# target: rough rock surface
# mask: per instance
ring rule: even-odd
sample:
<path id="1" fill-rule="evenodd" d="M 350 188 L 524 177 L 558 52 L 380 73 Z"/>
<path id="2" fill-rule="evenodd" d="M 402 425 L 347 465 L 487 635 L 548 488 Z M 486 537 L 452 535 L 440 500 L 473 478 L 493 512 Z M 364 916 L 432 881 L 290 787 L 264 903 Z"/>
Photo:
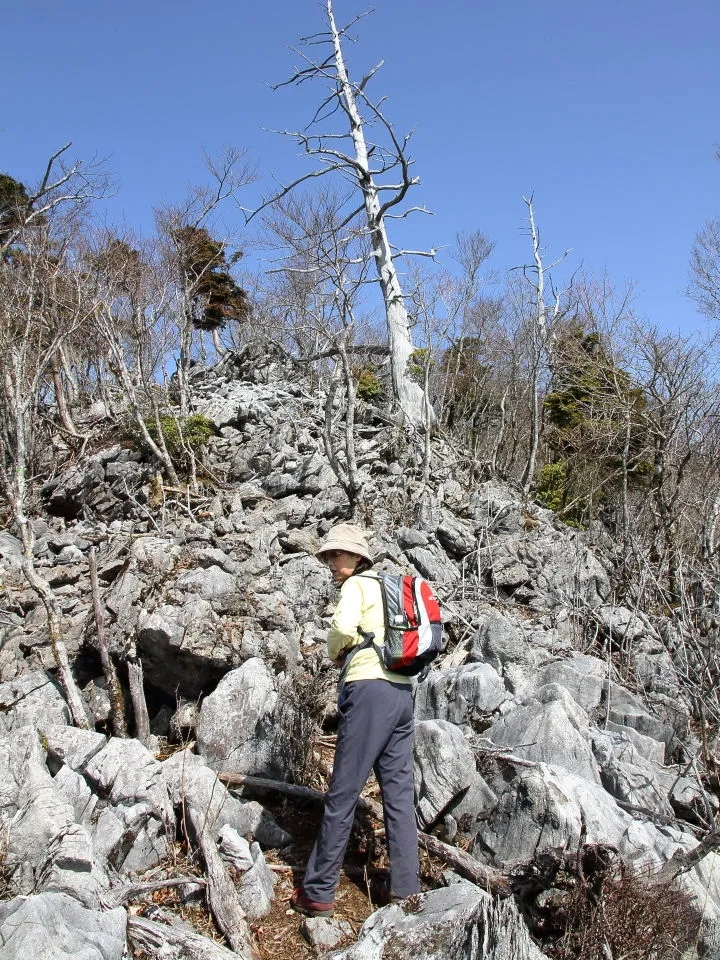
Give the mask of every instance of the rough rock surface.
<path id="1" fill-rule="evenodd" d="M 77 955 L 114 957 L 115 939 L 100 947 L 91 939 L 101 902 L 132 874 L 157 864 L 167 853 L 186 799 L 203 810 L 226 855 L 242 853 L 252 899 L 272 899 L 259 849 L 247 840 L 281 848 L 293 840 L 259 803 L 235 798 L 216 776 L 219 771 L 292 778 L 311 730 L 311 715 L 332 699 L 335 675 L 321 655 L 336 593 L 314 550 L 333 523 L 346 517 L 345 496 L 327 461 L 323 445 L 324 397 L 279 353 L 252 345 L 227 355 L 214 369 L 192 368 L 191 406 L 211 418 L 217 430 L 205 454 L 213 478 L 196 497 L 154 489 L 158 465 L 142 453 L 98 438 L 87 457 L 55 471 L 42 489 L 43 509 L 34 519 L 36 567 L 55 593 L 62 618 L 62 634 L 96 731 L 73 730 L 60 689 L 43 604 L 23 579 L 17 530 L 0 530 L 0 824 L 6 836 L 10 883 L 1 926 L 35 909 L 40 930 L 53 929 L 47 903 L 75 905 L 57 916 L 68 930 L 77 921 Z M 449 648 L 416 692 L 416 777 L 419 820 L 499 869 L 556 848 L 573 849 L 582 841 L 614 845 L 627 862 L 661 865 L 677 852 L 690 850 L 718 813 L 717 791 L 692 766 L 699 749 L 694 702 L 686 696 L 683 634 L 675 618 L 616 603 L 611 556 L 596 533 L 573 530 L 499 481 L 473 481 L 453 463 L 452 452 L 435 436 L 431 483 L 423 485 L 421 460 L 386 416 L 363 406 L 357 424 L 357 453 L 368 534 L 379 570 L 417 572 L 432 580 L 446 615 Z M 446 956 L 411 953 L 411 946 L 444 950 L 432 931 L 447 929 L 457 956 L 515 957 L 535 956 L 518 915 L 465 885 L 461 892 L 436 891 L 420 902 L 418 914 L 390 907 L 371 918 L 359 942 L 337 956 L 378 957 L 379 943 L 391 943 L 394 956 Z M 161 762 L 137 741 L 109 738 L 110 701 L 97 654 L 88 565 L 89 549 L 95 548 L 106 631 L 124 685 L 128 658 L 140 657 L 154 734 L 196 744 Z M 720 891 L 712 853 L 682 879 L 705 908 L 707 945 L 720 940 Z M 20 926 L 8 933 L 9 957 L 29 952 Z"/>
<path id="2" fill-rule="evenodd" d="M 410 898 L 400 904 L 386 907 L 373 914 L 363 926 L 357 943 L 348 949 L 330 954 L 332 960 L 382 960 L 391 956 L 397 960 L 480 960 L 541 960 L 543 955 L 533 943 L 521 918 L 511 901 L 494 902 L 490 896 L 470 884 L 461 883 Z"/>
<path id="3" fill-rule="evenodd" d="M 101 913 L 84 907 L 72 897 L 63 893 L 46 892 L 27 897 L 20 897 L 0 903 L 0 937 L 2 941 L 1 957 L 6 960 L 56 960 L 60 956 L 77 957 L 83 960 L 122 960 L 125 955 L 127 917 L 124 909 L 119 908 Z"/>

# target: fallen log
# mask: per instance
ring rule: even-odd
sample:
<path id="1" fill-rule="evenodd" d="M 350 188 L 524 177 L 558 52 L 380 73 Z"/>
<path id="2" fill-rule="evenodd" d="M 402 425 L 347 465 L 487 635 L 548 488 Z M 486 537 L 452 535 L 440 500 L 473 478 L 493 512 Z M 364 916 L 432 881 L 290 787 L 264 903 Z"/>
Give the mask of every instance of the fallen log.
<path id="1" fill-rule="evenodd" d="M 207 882 L 204 878 L 189 876 L 185 877 L 167 878 L 160 880 L 148 882 L 136 882 L 112 888 L 101 896 L 101 901 L 104 908 L 108 910 L 125 905 L 150 893 L 163 889 L 194 884 L 205 886 Z"/>
<path id="2" fill-rule="evenodd" d="M 497 895 L 509 895 L 511 891 L 510 879 L 502 871 L 485 865 L 466 852 L 453 845 L 445 843 L 430 835 L 418 831 L 419 842 L 429 853 L 441 860 L 451 867 L 461 876 Z M 255 790 L 278 793 L 297 799 L 313 802 L 325 802 L 325 793 L 309 788 L 242 774 L 222 773 L 218 777 L 229 787 L 242 786 L 251 791 Z M 383 822 L 383 809 L 380 803 L 361 796 L 358 801 L 358 809 L 369 814 L 379 822 Z"/>
<path id="3" fill-rule="evenodd" d="M 204 861 L 207 880 L 207 887 L 206 891 L 209 907 L 220 929 L 227 939 L 235 953 L 245 957 L 252 957 L 253 953 L 245 913 L 240 903 L 236 888 L 219 853 L 213 834 L 207 827 L 207 811 L 200 810 L 186 798 L 184 802 L 185 817 L 191 833 Z"/>
<path id="4" fill-rule="evenodd" d="M 128 938 L 135 951 L 155 960 L 230 960 L 237 957 L 237 952 L 234 953 L 210 939 L 183 929 L 155 922 L 142 917 L 128 915 Z"/>

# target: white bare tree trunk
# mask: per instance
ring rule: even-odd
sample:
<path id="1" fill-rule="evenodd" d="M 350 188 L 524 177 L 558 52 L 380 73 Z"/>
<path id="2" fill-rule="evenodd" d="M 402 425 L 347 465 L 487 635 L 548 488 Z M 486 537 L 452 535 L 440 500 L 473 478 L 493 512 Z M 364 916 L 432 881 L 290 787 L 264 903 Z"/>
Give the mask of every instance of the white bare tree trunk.
<path id="1" fill-rule="evenodd" d="M 362 192 L 375 263 L 386 311 L 393 389 L 402 411 L 412 424 L 421 425 L 423 421 L 423 394 L 418 384 L 411 380 L 407 371 L 409 358 L 415 349 L 411 340 L 409 318 L 385 225 L 384 215 L 377 188 L 370 171 L 362 120 L 356 102 L 354 91 L 348 77 L 339 34 L 333 15 L 332 0 L 327 0 L 327 14 L 333 40 L 337 76 L 342 88 L 342 97 L 350 123 L 359 185 Z"/>
<path id="2" fill-rule="evenodd" d="M 550 352 L 552 331 L 548 329 L 548 308 L 545 302 L 545 290 L 546 274 L 567 256 L 567 252 L 549 266 L 545 266 L 542 255 L 539 232 L 535 221 L 532 198 L 523 197 L 528 209 L 529 230 L 533 249 L 533 264 L 529 269 L 534 272 L 535 311 L 531 346 L 532 354 L 530 412 L 530 444 L 525 468 L 521 480 L 523 492 L 527 494 L 532 486 L 536 465 L 542 419 L 540 401 L 540 376 L 543 359 Z M 556 292 L 551 313 L 551 321 L 556 321 L 560 314 L 560 294 Z"/>

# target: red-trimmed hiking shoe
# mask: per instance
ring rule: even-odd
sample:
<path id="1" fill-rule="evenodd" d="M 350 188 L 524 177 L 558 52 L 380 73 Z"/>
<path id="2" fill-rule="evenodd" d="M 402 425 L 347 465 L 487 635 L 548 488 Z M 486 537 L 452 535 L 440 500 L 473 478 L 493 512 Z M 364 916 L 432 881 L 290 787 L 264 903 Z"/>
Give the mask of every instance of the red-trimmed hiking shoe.
<path id="1" fill-rule="evenodd" d="M 332 917 L 334 912 L 334 902 L 322 903 L 311 900 L 306 897 L 300 886 L 294 890 L 290 902 L 293 909 L 298 912 L 307 916 L 314 917 Z"/>

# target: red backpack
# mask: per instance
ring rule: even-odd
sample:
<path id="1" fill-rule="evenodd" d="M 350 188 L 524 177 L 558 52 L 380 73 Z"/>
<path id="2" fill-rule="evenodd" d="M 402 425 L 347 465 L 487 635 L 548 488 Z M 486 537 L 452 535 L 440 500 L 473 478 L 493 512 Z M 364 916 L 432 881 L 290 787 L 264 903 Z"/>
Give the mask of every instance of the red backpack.
<path id="1" fill-rule="evenodd" d="M 443 649 L 443 629 L 439 604 L 429 584 L 419 576 L 386 574 L 373 571 L 359 575 L 373 578 L 379 581 L 383 601 L 385 628 L 385 639 L 382 645 L 374 643 L 374 634 L 358 629 L 364 641 L 352 650 L 343 667 L 342 680 L 349 664 L 351 656 L 361 649 L 373 646 L 386 669 L 405 676 L 426 675 L 430 664 Z"/>

